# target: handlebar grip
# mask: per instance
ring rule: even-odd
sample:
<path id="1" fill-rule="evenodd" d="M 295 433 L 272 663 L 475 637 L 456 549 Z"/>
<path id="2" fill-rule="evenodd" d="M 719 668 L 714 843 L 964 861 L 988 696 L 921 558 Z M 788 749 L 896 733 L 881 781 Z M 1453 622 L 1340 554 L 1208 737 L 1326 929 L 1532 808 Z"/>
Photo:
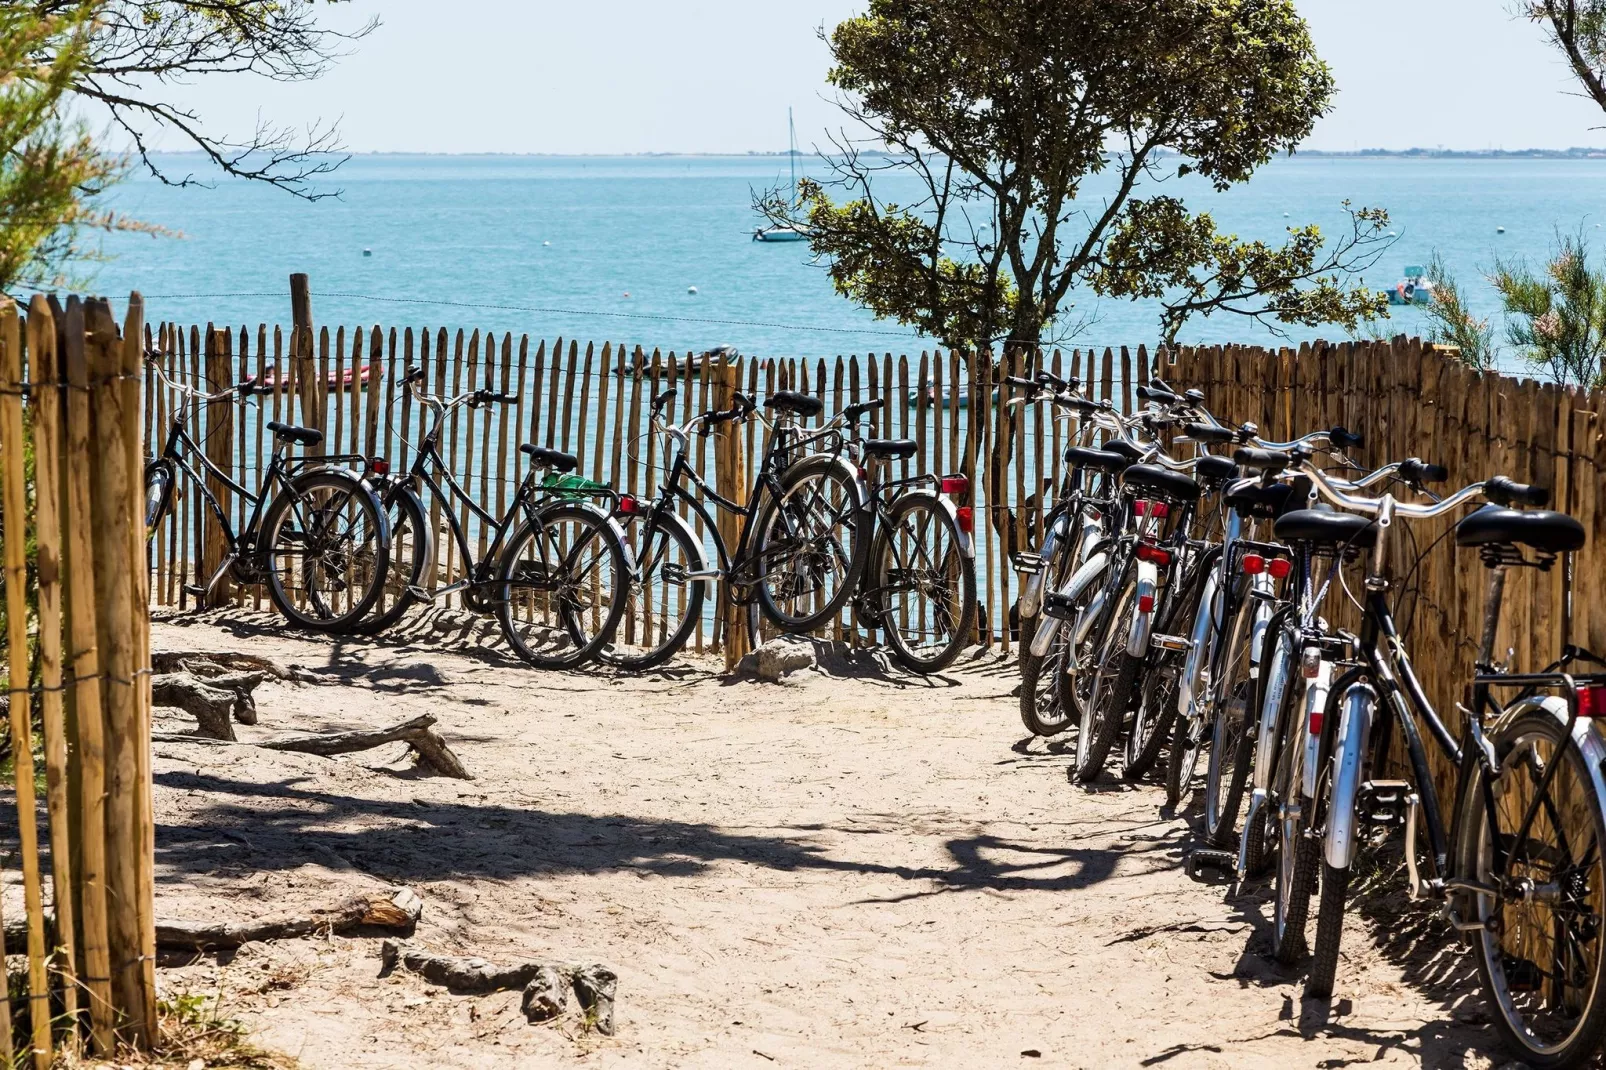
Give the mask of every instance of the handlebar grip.
<path id="1" fill-rule="evenodd" d="M 850 422 L 856 421 L 866 414 L 886 407 L 887 399 L 882 397 L 850 405 L 843 408 L 841 415 Z"/>
<path id="2" fill-rule="evenodd" d="M 517 395 L 499 392 L 488 394 L 486 400 L 493 402 L 504 403 L 517 403 L 520 399 Z"/>
<path id="3" fill-rule="evenodd" d="M 1084 412 L 1093 412 L 1100 410 L 1100 404 L 1080 395 L 1072 395 L 1068 397 L 1056 398 L 1057 403 Z"/>
<path id="4" fill-rule="evenodd" d="M 235 386 L 237 391 L 242 397 L 250 396 L 257 390 L 257 382 L 255 377 L 248 377 Z"/>
<path id="5" fill-rule="evenodd" d="M 665 405 L 674 400 L 678 393 L 678 388 L 670 387 L 660 393 L 653 398 L 650 411 L 653 416 L 657 416 L 661 412 Z"/>
<path id="6" fill-rule="evenodd" d="M 1140 399 L 1157 402 L 1163 404 L 1176 404 L 1182 400 L 1180 396 L 1168 390 L 1151 386 L 1139 386 L 1136 391 L 1137 395 Z"/>
<path id="7" fill-rule="evenodd" d="M 1029 391 L 1036 391 L 1039 386 L 1038 382 L 1028 378 L 1012 375 L 1005 375 L 1004 382 L 1010 385 L 1021 387 Z"/>
<path id="8" fill-rule="evenodd" d="M 1240 467 L 1262 471 L 1280 471 L 1290 466 L 1294 460 L 1293 454 L 1285 451 L 1275 451 L 1244 447 L 1235 451 L 1234 460 Z"/>
<path id="9" fill-rule="evenodd" d="M 1334 426 L 1329 433 L 1329 442 L 1335 448 L 1358 447 L 1363 445 L 1363 437 L 1360 433 L 1351 431 L 1341 426 Z"/>
<path id="10" fill-rule="evenodd" d="M 1197 422 L 1188 422 L 1183 425 L 1183 431 L 1187 438 L 1195 442 L 1208 443 L 1223 443 L 1233 441 L 1237 436 L 1237 432 L 1229 428 L 1216 428 Z"/>
<path id="11" fill-rule="evenodd" d="M 1497 504 L 1508 507 L 1514 504 L 1525 504 L 1541 508 L 1547 505 L 1550 499 L 1550 489 L 1534 485 L 1519 483 L 1507 477 L 1497 475 L 1485 481 L 1483 487 L 1483 494 L 1489 500 Z"/>
<path id="12" fill-rule="evenodd" d="M 1080 387 L 1080 381 L 1077 377 L 1064 378 L 1047 371 L 1039 371 L 1037 379 L 1038 384 L 1051 387 L 1056 391 L 1074 390 Z"/>
<path id="13" fill-rule="evenodd" d="M 1401 463 L 1399 469 L 1400 475 L 1407 482 L 1414 485 L 1443 482 L 1449 478 L 1448 470 L 1444 466 L 1425 462 L 1414 456 Z"/>

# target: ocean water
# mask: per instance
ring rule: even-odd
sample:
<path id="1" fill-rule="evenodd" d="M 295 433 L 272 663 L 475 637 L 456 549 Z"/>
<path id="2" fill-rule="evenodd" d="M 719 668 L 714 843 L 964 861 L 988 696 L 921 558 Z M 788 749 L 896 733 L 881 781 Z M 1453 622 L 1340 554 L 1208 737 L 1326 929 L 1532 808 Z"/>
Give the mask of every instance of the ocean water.
<path id="1" fill-rule="evenodd" d="M 878 321 L 837 294 L 803 243 L 753 243 L 753 193 L 788 181 L 785 157 L 502 157 L 362 156 L 351 159 L 326 185 L 342 195 L 310 203 L 260 185 L 224 180 L 209 188 L 174 189 L 137 174 L 115 192 L 116 209 L 183 234 L 180 238 L 110 235 L 89 289 L 118 298 L 135 288 L 148 295 L 148 318 L 237 325 L 289 321 L 288 274 L 305 270 L 312 278 L 315 319 L 319 324 L 474 327 L 686 351 L 727 342 L 754 356 L 822 356 L 868 352 L 916 352 L 933 344 L 895 323 Z M 1394 285 L 1406 264 L 1423 264 L 1436 248 L 1452 265 L 1479 312 L 1498 319 L 1495 295 L 1482 276 L 1500 258 L 1538 260 L 1555 243 L 1557 230 L 1582 232 L 1606 258 L 1606 160 L 1295 158 L 1275 160 L 1245 185 L 1219 195 L 1195 178 L 1173 179 L 1152 190 L 1180 195 L 1243 237 L 1280 241 L 1289 225 L 1343 226 L 1342 202 L 1388 208 L 1398 239 L 1364 280 L 1378 289 Z M 1068 321 L 1090 321 L 1063 345 L 1153 345 L 1159 311 L 1152 302 L 1100 301 L 1080 294 Z M 1188 324 L 1184 341 L 1277 343 L 1278 336 L 1244 318 L 1220 315 Z M 1419 313 L 1403 308 L 1379 333 L 1419 333 Z M 1342 338 L 1341 329 L 1286 327 L 1286 339 Z M 888 200 L 912 199 L 914 185 L 893 179 L 883 187 Z M 1081 199 L 1096 209 L 1109 182 L 1095 177 Z M 198 159 L 165 160 L 180 175 L 201 167 Z"/>

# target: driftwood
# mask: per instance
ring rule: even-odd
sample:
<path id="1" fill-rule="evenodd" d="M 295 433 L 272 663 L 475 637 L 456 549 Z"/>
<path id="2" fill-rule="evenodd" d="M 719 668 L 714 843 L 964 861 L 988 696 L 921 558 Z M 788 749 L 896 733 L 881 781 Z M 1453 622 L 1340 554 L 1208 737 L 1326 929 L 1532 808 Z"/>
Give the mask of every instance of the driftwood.
<path id="1" fill-rule="evenodd" d="M 159 650 L 151 653 L 151 666 L 155 673 L 184 672 L 203 677 L 222 675 L 231 672 L 260 672 L 280 681 L 295 681 L 301 679 L 303 674 L 270 659 L 250 654 L 230 652 Z"/>
<path id="2" fill-rule="evenodd" d="M 416 946 L 394 939 L 385 939 L 381 948 L 382 978 L 401 966 L 456 994 L 478 995 L 499 991 L 523 989 L 522 1011 L 531 1023 L 550 1020 L 566 1012 L 570 990 L 592 1026 L 605 1035 L 615 1034 L 614 1009 L 618 977 L 609 968 L 596 964 L 585 966 L 552 962 L 529 962 L 511 966 L 498 966 L 480 958 L 434 955 Z"/>
<path id="3" fill-rule="evenodd" d="M 362 929 L 378 929 L 410 935 L 422 913 L 423 901 L 412 891 L 404 888 L 387 895 L 374 894 L 354 896 L 329 909 L 308 913 L 272 915 L 249 922 L 156 922 L 156 939 L 159 948 L 204 951 L 234 949 L 248 942 L 300 937 L 325 933 L 346 933 Z"/>
<path id="4" fill-rule="evenodd" d="M 418 756 L 421 763 L 446 776 L 468 780 L 474 779 L 458 757 L 432 727 L 436 722 L 435 716 L 426 714 L 384 730 L 285 736 L 249 744 L 267 749 L 331 756 L 358 751 L 395 742 L 406 742 Z M 233 740 L 220 740 L 203 736 L 160 732 L 152 734 L 152 741 L 158 743 L 192 743 L 225 745 Z"/>
<path id="5" fill-rule="evenodd" d="M 444 775 L 461 779 L 473 779 L 456 755 L 432 727 L 437 721 L 433 715 L 426 714 L 383 730 L 303 735 L 283 737 L 256 744 L 268 749 L 316 754 L 326 756 L 348 753 L 396 742 L 406 742 L 418 755 L 421 762 Z"/>
<path id="6" fill-rule="evenodd" d="M 176 707 L 195 717 L 200 734 L 217 740 L 233 741 L 232 716 L 239 700 L 235 691 L 212 686 L 208 682 L 187 673 L 166 673 L 152 676 L 152 703 L 157 706 Z"/>

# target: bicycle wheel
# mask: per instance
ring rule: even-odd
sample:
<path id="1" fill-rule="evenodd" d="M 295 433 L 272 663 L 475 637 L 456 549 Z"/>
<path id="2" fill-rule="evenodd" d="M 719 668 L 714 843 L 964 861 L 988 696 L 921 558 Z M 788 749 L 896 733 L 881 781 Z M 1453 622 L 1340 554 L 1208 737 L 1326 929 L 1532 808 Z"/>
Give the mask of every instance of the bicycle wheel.
<path id="1" fill-rule="evenodd" d="M 644 524 L 634 524 L 626 531 L 634 551 L 636 568 L 618 627 L 598 651 L 598 658 L 609 665 L 643 671 L 661 664 L 683 649 L 702 616 L 705 599 L 705 580 L 690 577 L 706 568 L 701 543 L 677 517 L 666 515 L 647 534 Z"/>
<path id="2" fill-rule="evenodd" d="M 1251 711 L 1255 682 L 1251 676 L 1250 630 L 1257 603 L 1246 595 L 1242 600 L 1232 626 L 1225 639 L 1227 643 L 1220 688 L 1215 691 L 1216 699 L 1206 777 L 1205 830 L 1209 843 L 1225 850 L 1233 845 L 1237 817 L 1248 776 L 1255 737 L 1256 720 Z"/>
<path id="3" fill-rule="evenodd" d="M 171 507 L 175 484 L 175 474 L 170 463 L 165 460 L 153 460 L 146 463 L 144 472 L 145 504 L 144 519 L 147 539 L 155 534 L 156 529 Z"/>
<path id="4" fill-rule="evenodd" d="M 1152 646 L 1142 672 L 1142 684 L 1131 731 L 1127 738 L 1123 779 L 1131 782 L 1139 780 L 1150 771 L 1157 762 L 1162 749 L 1170 740 L 1176 713 L 1176 697 L 1186 658 L 1185 652 L 1162 650 Z M 1204 585 L 1205 569 L 1199 568 L 1190 578 L 1180 597 L 1170 600 L 1156 624 L 1156 631 L 1161 634 L 1176 634 L 1183 628 L 1191 628 Z"/>
<path id="5" fill-rule="evenodd" d="M 1274 886 L 1274 955 L 1281 964 L 1295 965 L 1307 952 L 1306 932 L 1311 892 L 1316 884 L 1320 842 L 1308 835 L 1310 802 L 1299 798 L 1304 756 L 1304 725 L 1294 725 L 1285 733 L 1278 759 L 1271 803 L 1267 808 L 1271 821 L 1267 843 L 1269 852 L 1275 855 Z"/>
<path id="6" fill-rule="evenodd" d="M 1051 646 L 1041 659 L 1031 653 L 1031 640 L 1023 630 L 1020 657 L 1021 684 L 1020 695 L 1020 710 L 1024 726 L 1034 734 L 1047 737 L 1064 732 L 1078 715 L 1079 707 L 1067 705 L 1063 699 L 1074 692 L 1074 680 L 1061 679 L 1068 668 L 1074 668 L 1074 657 L 1065 649 L 1073 634 L 1075 616 L 1085 609 L 1095 593 L 1096 584 L 1089 583 L 1083 590 L 1071 612 L 1071 619 L 1057 620 Z M 1044 586 L 1045 594 L 1059 591 L 1074 573 L 1077 564 L 1072 547 L 1062 543 L 1050 565 Z"/>
<path id="7" fill-rule="evenodd" d="M 1503 1039 L 1524 1064 L 1549 1070 L 1589 1065 L 1606 1038 L 1605 952 L 1606 838 L 1605 804 L 1579 745 L 1565 737 L 1564 726 L 1549 709 L 1531 709 L 1504 725 L 1492 741 L 1500 761 L 1499 775 L 1492 785 L 1493 813 L 1486 804 L 1482 779 L 1464 789 L 1457 839 L 1458 873 L 1501 892 L 1472 895 L 1476 918 L 1485 928 L 1472 933 L 1479 973 Z M 1502 871 L 1496 859 L 1497 844 L 1508 860 Z M 1534 811 L 1525 835 L 1522 827 L 1530 809 Z M 1580 736 L 1594 731 L 1580 721 Z M 1547 785 L 1543 776 L 1555 766 Z"/>
<path id="8" fill-rule="evenodd" d="M 1087 782 L 1096 778 L 1103 769 L 1110 750 L 1124 722 L 1142 659 L 1127 653 L 1126 646 L 1137 602 L 1135 577 L 1129 577 L 1124 583 L 1112 609 L 1106 618 L 1095 669 L 1087 675 L 1091 677 L 1086 699 L 1082 703 L 1074 776 L 1078 781 Z"/>
<path id="9" fill-rule="evenodd" d="M 384 508 L 368 486 L 352 474 L 332 469 L 311 469 L 296 475 L 270 506 L 260 531 L 264 568 L 272 602 L 291 623 L 309 629 L 338 632 L 349 629 L 370 612 L 380 594 L 389 566 L 390 531 Z"/>
<path id="10" fill-rule="evenodd" d="M 896 500 L 870 558 L 869 593 L 894 659 L 914 673 L 934 673 L 952 664 L 973 634 L 977 601 L 974 562 L 963 550 L 963 536 L 955 519 L 934 495 L 908 492 Z"/>
<path id="11" fill-rule="evenodd" d="M 406 482 L 395 482 L 387 487 L 382 497 L 391 531 L 390 563 L 381 592 L 369 617 L 358 623 L 353 632 L 370 635 L 378 634 L 397 624 L 412 607 L 428 601 L 417 593 L 433 587 L 434 542 L 432 529 L 421 502 Z"/>
<path id="12" fill-rule="evenodd" d="M 618 529 L 598 510 L 584 503 L 558 501 L 536 507 L 533 521 L 526 521 L 510 538 L 497 563 L 495 606 L 503 634 L 520 658 L 538 668 L 569 669 L 590 658 L 614 630 L 623 613 L 630 580 L 626 548 Z"/>
<path id="13" fill-rule="evenodd" d="M 812 456 L 791 465 L 781 479 L 780 497 L 766 496 L 756 516 L 754 537 L 749 543 L 749 565 L 742 570 L 751 578 L 760 610 L 777 627 L 788 633 L 808 632 L 837 614 L 851 595 L 868 556 L 870 526 L 859 487 L 847 465 L 832 457 Z"/>

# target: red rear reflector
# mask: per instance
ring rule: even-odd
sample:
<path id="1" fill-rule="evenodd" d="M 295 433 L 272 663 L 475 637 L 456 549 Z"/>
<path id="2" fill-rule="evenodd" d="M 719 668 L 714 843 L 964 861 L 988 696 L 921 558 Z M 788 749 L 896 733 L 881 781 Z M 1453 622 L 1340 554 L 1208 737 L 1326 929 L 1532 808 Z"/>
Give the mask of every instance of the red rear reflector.
<path id="1" fill-rule="evenodd" d="M 1139 543 L 1136 549 L 1135 554 L 1139 560 L 1149 562 L 1161 567 L 1167 567 L 1171 563 L 1172 555 L 1169 551 L 1153 544 Z"/>
<path id="2" fill-rule="evenodd" d="M 955 497 L 964 497 L 969 493 L 970 483 L 968 477 L 961 475 L 951 475 L 940 478 L 940 493 Z"/>
<path id="3" fill-rule="evenodd" d="M 1282 558 L 1276 558 L 1267 562 L 1267 569 L 1273 577 L 1280 580 L 1285 578 L 1291 573 L 1293 564 L 1290 559 Z"/>
<path id="4" fill-rule="evenodd" d="M 1266 570 L 1266 559 L 1257 554 L 1244 554 L 1241 560 L 1242 570 L 1247 575 L 1258 575 Z"/>
<path id="5" fill-rule="evenodd" d="M 1313 735 L 1318 735 L 1321 733 L 1324 721 L 1324 711 L 1318 708 L 1310 713 L 1308 722 L 1309 726 L 1309 733 Z"/>
<path id="6" fill-rule="evenodd" d="M 961 530 L 967 535 L 972 535 L 974 531 L 974 509 L 968 505 L 956 509 L 956 519 Z"/>
<path id="7" fill-rule="evenodd" d="M 370 458 L 368 465 L 368 470 L 378 475 L 387 475 L 390 470 L 388 459 L 380 457 Z"/>
<path id="8" fill-rule="evenodd" d="M 1578 706 L 1579 716 L 1590 718 L 1606 717 L 1606 685 L 1596 685 L 1581 689 L 1578 694 Z"/>
<path id="9" fill-rule="evenodd" d="M 639 500 L 635 497 L 629 494 L 620 496 L 618 504 L 618 512 L 623 515 L 634 515 L 641 511 L 641 506 Z"/>
<path id="10" fill-rule="evenodd" d="M 1135 514 L 1140 517 L 1151 516 L 1157 519 L 1164 519 L 1168 516 L 1169 510 L 1168 504 L 1164 502 L 1147 500 L 1137 500 L 1134 505 Z"/>
<path id="11" fill-rule="evenodd" d="M 1146 614 L 1152 612 L 1156 598 L 1152 595 L 1140 595 L 1138 601 L 1138 612 Z"/>

